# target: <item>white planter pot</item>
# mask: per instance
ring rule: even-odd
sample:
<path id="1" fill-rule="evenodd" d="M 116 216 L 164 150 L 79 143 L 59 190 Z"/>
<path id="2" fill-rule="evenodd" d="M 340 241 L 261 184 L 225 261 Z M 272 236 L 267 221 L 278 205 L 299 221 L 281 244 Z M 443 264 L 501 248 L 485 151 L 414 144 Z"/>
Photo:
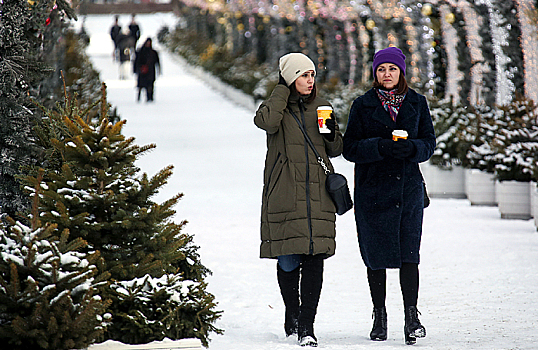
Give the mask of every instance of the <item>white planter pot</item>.
<path id="1" fill-rule="evenodd" d="M 467 198 L 469 199 L 472 205 L 494 206 L 498 204 L 495 199 L 495 183 L 494 174 L 476 169 L 466 169 L 465 178 Z"/>
<path id="2" fill-rule="evenodd" d="M 146 344 L 125 344 L 120 342 L 114 341 L 109 340 L 103 343 L 90 345 L 87 350 L 156 350 L 160 349 L 165 350 L 179 349 L 184 350 L 202 350 L 202 345 L 200 339 L 190 338 L 186 338 L 188 339 L 172 340 L 166 339 L 162 341 L 156 341 Z"/>
<path id="3" fill-rule="evenodd" d="M 466 198 L 465 187 L 465 172 L 463 168 L 459 166 L 455 166 L 450 170 L 445 170 L 433 165 L 429 162 L 420 163 L 420 168 L 425 180 L 429 196 L 433 198 Z"/>
<path id="4" fill-rule="evenodd" d="M 499 210 L 503 219 L 520 219 L 527 220 L 531 218 L 531 215 L 529 182 L 507 181 L 503 181 L 499 183 L 498 192 L 498 201 Z"/>
<path id="5" fill-rule="evenodd" d="M 494 183 L 495 191 L 495 202 L 498 206 L 499 200 L 500 186 L 500 182 L 497 180 L 495 180 L 495 185 Z"/>
<path id="6" fill-rule="evenodd" d="M 532 211 L 534 219 L 534 222 L 537 229 L 538 231 L 538 188 L 535 182 L 533 187 L 533 185 L 531 185 L 531 195 L 533 199 L 533 204 Z"/>
<path id="7" fill-rule="evenodd" d="M 537 183 L 533 181 L 531 181 L 530 184 L 530 198 L 531 216 L 533 218 L 535 218 L 535 206 L 537 205 L 535 196 L 534 194 L 536 193 Z"/>

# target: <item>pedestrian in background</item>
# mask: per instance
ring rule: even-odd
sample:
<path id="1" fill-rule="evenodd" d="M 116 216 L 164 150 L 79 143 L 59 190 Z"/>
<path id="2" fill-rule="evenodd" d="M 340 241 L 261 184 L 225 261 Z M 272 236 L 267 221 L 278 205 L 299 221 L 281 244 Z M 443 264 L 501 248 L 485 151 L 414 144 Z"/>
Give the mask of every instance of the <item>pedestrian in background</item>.
<path id="1" fill-rule="evenodd" d="M 387 340 L 387 314 L 385 305 L 386 291 L 386 268 L 398 268 L 405 313 L 404 335 L 406 344 L 414 344 L 417 338 L 425 337 L 426 331 L 419 320 L 417 307 L 419 283 L 419 273 L 418 269 L 424 205 L 423 180 L 418 163 L 427 161 L 433 153 L 436 143 L 434 130 L 426 98 L 407 86 L 405 56 L 397 47 L 390 47 L 379 51 L 374 55 L 373 64 L 374 81 L 373 88 L 355 100 L 351 107 L 344 142 L 343 156 L 348 160 L 355 163 L 355 189 L 354 196 L 356 224 L 361 255 L 366 267 L 371 296 L 374 306 L 373 313 L 374 323 L 369 337 L 373 340 Z M 393 130 L 406 130 L 408 139 L 392 141 Z"/>
<path id="2" fill-rule="evenodd" d="M 162 69 L 157 51 L 152 48 L 152 39 L 148 37 L 143 45 L 136 53 L 133 65 L 133 71 L 137 76 L 137 86 L 138 90 L 137 95 L 137 101 L 140 101 L 142 88 L 146 90 L 146 102 L 150 102 L 154 100 L 154 84 L 157 74 L 162 75 Z"/>
<path id="3" fill-rule="evenodd" d="M 114 22 L 111 28 L 110 29 L 110 35 L 113 42 L 114 46 L 113 58 L 115 61 L 119 59 L 118 45 L 117 43 L 118 35 L 119 37 L 121 31 L 121 27 L 119 24 L 119 16 L 115 14 L 114 18 Z"/>
<path id="4" fill-rule="evenodd" d="M 341 154 L 343 146 L 342 137 L 334 116 L 326 121 L 330 132 L 321 134 L 318 127 L 317 106 L 331 106 L 328 101 L 318 96 L 315 82 L 316 66 L 307 56 L 300 53 L 291 53 L 281 57 L 279 62 L 280 80 L 268 99 L 259 106 L 253 121 L 260 128 L 266 131 L 267 143 L 262 201 L 260 258 L 277 258 L 277 278 L 285 308 L 285 320 L 284 325 L 286 336 L 297 334 L 300 346 L 318 346 L 313 327 L 322 288 L 324 260 L 335 254 L 335 206 L 325 188 L 325 174 L 314 153 L 307 143 L 299 124 L 303 126 L 326 165 L 333 170 L 329 157 L 335 157 Z"/>
<path id="5" fill-rule="evenodd" d="M 120 80 L 127 79 L 130 69 L 129 65 L 134 54 L 134 39 L 129 30 L 130 29 L 124 28 L 120 33 L 117 38 L 117 46 L 119 54 L 119 63 L 120 61 L 119 70 L 119 76 Z"/>
<path id="6" fill-rule="evenodd" d="M 137 44 L 141 34 L 140 27 L 136 21 L 135 18 L 136 15 L 133 13 L 131 17 L 131 22 L 129 25 L 129 29 L 131 34 L 134 39 L 134 43 L 133 47 L 137 48 Z"/>

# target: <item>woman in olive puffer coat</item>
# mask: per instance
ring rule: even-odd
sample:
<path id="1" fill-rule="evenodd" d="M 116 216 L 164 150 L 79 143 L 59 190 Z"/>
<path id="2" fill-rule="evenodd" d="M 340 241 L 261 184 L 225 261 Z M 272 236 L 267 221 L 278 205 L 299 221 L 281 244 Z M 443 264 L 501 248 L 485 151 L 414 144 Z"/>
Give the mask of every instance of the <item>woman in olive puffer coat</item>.
<path id="1" fill-rule="evenodd" d="M 341 154 L 343 147 L 342 137 L 334 116 L 326 121 L 331 133 L 320 135 L 317 118 L 317 106 L 331 106 L 326 100 L 316 96 L 315 75 L 315 64 L 306 56 L 299 53 L 291 53 L 281 57 L 279 62 L 280 80 L 269 98 L 260 105 L 254 119 L 255 124 L 267 133 L 267 152 L 265 164 L 262 202 L 260 258 L 278 258 L 277 277 L 286 309 L 285 320 L 285 331 L 287 336 L 297 333 L 300 344 L 304 346 L 317 346 L 317 340 L 312 330 L 322 284 L 323 260 L 335 254 L 335 206 L 325 188 L 326 175 L 308 144 L 294 116 L 302 123 L 314 145 L 331 171 L 333 170 L 329 157 L 335 157 Z"/>

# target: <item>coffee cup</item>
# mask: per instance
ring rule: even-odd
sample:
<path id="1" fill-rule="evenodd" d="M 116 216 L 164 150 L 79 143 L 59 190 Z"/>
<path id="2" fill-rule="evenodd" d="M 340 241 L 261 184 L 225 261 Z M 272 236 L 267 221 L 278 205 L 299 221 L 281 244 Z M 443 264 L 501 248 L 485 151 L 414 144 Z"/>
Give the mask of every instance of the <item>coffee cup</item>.
<path id="1" fill-rule="evenodd" d="M 408 138 L 408 134 L 406 130 L 394 130 L 392 133 L 392 137 L 393 141 L 397 141 L 401 139 L 406 139 Z"/>
<path id="2" fill-rule="evenodd" d="M 328 106 L 319 106 L 317 109 L 318 122 L 319 132 L 322 133 L 329 133 L 331 132 L 328 128 L 326 124 L 326 120 L 330 118 L 331 118 L 332 110 L 333 112 L 332 107 Z"/>

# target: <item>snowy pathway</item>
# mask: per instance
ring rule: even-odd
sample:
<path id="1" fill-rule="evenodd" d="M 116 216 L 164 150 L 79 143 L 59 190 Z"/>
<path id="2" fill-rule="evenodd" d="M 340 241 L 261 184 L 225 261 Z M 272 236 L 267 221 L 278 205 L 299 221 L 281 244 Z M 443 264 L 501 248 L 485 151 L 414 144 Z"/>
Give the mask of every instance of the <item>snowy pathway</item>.
<path id="1" fill-rule="evenodd" d="M 140 159 L 138 165 L 150 176 L 169 164 L 175 165 L 174 176 L 156 200 L 161 202 L 181 191 L 185 196 L 177 207 L 176 221 L 188 219 L 187 232 L 194 234 L 203 263 L 215 273 L 208 280 L 210 289 L 224 313 L 217 326 L 226 330 L 223 336 L 211 335 L 210 350 L 258 350 L 299 349 L 294 340 L 285 338 L 283 330 L 283 307 L 276 280 L 276 262 L 258 259 L 260 202 L 266 135 L 252 123 L 254 111 L 238 106 L 190 74 L 188 70 L 155 44 L 161 55 L 164 75 L 157 80 L 154 104 L 136 103 L 134 80 L 118 80 L 117 65 L 111 60 L 112 44 L 108 35 L 113 16 L 88 16 L 85 26 L 92 39 L 88 51 L 108 88 L 109 100 L 127 122 L 124 135 L 136 137 L 137 145 L 156 143 L 157 149 Z M 497 208 L 471 207 L 468 201 L 434 199 L 425 214 L 419 305 L 421 319 L 427 330 L 427 337 L 418 341 L 415 348 L 436 350 L 485 349 L 538 349 L 538 235 L 532 221 L 501 220 Z M 372 342 L 367 338 L 371 327 L 371 304 L 364 267 L 358 252 L 353 214 L 349 212 L 337 220 L 337 254 L 325 262 L 325 279 L 315 329 L 322 349 L 344 350 L 369 349 L 379 350 L 405 348 L 403 337 L 403 313 L 397 271 L 389 270 L 387 307 L 389 319 L 389 339 L 385 342 Z M 163 24 L 174 25 L 176 21 L 171 14 L 137 15 L 142 31 L 142 41 L 147 34 L 154 36 Z M 352 180 L 353 166 L 340 157 L 334 160 L 335 168 Z M 130 16 L 122 15 L 119 23 L 127 25 Z"/>

